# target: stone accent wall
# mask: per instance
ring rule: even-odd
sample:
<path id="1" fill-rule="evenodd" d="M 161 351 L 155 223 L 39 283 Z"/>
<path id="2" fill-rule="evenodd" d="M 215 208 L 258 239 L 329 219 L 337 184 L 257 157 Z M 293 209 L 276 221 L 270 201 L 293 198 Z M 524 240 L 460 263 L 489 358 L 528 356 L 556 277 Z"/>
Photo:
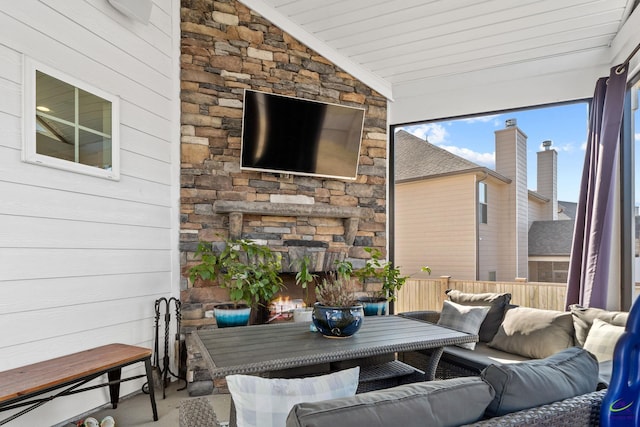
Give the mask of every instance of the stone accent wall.
<path id="1" fill-rule="evenodd" d="M 184 270 L 191 262 L 198 240 L 217 241 L 229 236 L 230 225 L 244 237 L 260 241 L 283 253 L 284 260 L 301 247 L 322 257 L 317 263 L 324 269 L 330 260 L 348 258 L 358 267 L 368 255 L 363 249 L 366 245 L 384 250 L 386 245 L 386 128 L 387 102 L 385 98 L 235 0 L 182 0 L 181 19 L 181 163 L 181 264 Z M 351 181 L 312 177 L 289 176 L 240 170 L 240 150 L 244 88 L 365 108 L 365 122 L 357 180 Z M 270 209 L 268 213 L 245 212 L 238 216 L 215 206 L 223 201 L 241 203 L 265 202 L 289 204 L 290 209 Z M 190 289 L 183 277 L 183 302 L 222 298 L 214 290 Z M 316 216 L 312 213 L 296 214 L 294 207 L 302 204 L 320 206 L 331 214 Z M 341 217 L 341 207 L 344 212 L 357 207 L 364 212 L 357 220 Z"/>

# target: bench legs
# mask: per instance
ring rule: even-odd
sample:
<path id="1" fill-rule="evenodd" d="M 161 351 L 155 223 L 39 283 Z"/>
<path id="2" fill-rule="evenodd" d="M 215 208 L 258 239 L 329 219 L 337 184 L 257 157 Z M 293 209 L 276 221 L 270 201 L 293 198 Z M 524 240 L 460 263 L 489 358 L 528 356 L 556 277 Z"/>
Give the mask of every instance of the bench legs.
<path id="1" fill-rule="evenodd" d="M 121 367 L 114 369 L 107 372 L 109 384 L 110 401 L 113 409 L 116 409 L 119 401 L 120 386 L 121 380 Z M 155 399 L 154 386 L 152 374 L 152 370 L 150 358 L 146 358 L 144 361 L 147 380 L 149 396 L 153 414 L 153 420 L 156 421 L 158 420 L 157 408 Z"/>
<path id="2" fill-rule="evenodd" d="M 117 368 L 112 370 L 107 373 L 109 383 L 109 387 L 110 399 L 113 409 L 116 409 L 119 399 L 120 386 L 121 374 L 121 368 Z"/>

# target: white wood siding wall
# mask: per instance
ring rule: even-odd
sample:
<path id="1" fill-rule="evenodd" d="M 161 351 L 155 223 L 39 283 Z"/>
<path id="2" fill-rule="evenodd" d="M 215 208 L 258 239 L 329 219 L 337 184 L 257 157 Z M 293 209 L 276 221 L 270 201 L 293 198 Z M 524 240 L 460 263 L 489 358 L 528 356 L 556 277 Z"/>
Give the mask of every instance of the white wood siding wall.
<path id="1" fill-rule="evenodd" d="M 160 297 L 179 296 L 179 285 L 177 236 L 179 191 L 179 72 L 177 63 L 179 36 L 179 4 L 177 0 L 154 0 L 150 23 L 146 26 L 120 14 L 105 0 L 25 0 L 0 2 L 0 332 L 0 371 L 104 344 L 116 342 L 153 347 L 154 301 Z M 121 98 L 121 181 L 112 181 L 21 162 L 23 73 L 21 64 L 25 55 Z M 106 388 L 54 401 L 18 420 L 18 425 L 51 425 L 108 402 Z M 140 389 L 141 380 L 123 384 L 121 395 Z"/>
<path id="2" fill-rule="evenodd" d="M 470 174 L 440 179 L 431 179 L 419 182 L 398 184 L 395 188 L 395 261 L 404 274 L 412 274 L 426 264 L 432 268 L 432 277 L 443 275 L 451 276 L 455 278 L 474 279 L 476 272 L 476 262 L 475 175 Z M 429 277 L 422 274 L 414 277 Z"/>

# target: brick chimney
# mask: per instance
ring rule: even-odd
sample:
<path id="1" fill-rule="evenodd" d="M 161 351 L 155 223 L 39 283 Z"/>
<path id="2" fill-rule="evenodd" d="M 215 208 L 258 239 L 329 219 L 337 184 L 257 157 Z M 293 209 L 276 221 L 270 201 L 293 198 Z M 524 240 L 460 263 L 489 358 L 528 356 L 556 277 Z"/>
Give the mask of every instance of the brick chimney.
<path id="1" fill-rule="evenodd" d="M 517 277 L 528 277 L 528 206 L 526 134 L 517 127 L 516 119 L 507 119 L 505 123 L 505 128 L 495 132 L 496 172 L 513 180 L 506 191 L 506 195 L 502 201 L 503 205 L 501 223 L 502 228 L 500 248 L 500 264 L 498 268 L 498 280 L 513 280 Z"/>
<path id="2" fill-rule="evenodd" d="M 552 141 L 548 140 L 543 142 L 544 150 L 537 153 L 537 193 L 551 200 L 544 206 L 544 220 L 558 220 L 557 181 L 557 154 L 556 150 L 551 148 Z"/>

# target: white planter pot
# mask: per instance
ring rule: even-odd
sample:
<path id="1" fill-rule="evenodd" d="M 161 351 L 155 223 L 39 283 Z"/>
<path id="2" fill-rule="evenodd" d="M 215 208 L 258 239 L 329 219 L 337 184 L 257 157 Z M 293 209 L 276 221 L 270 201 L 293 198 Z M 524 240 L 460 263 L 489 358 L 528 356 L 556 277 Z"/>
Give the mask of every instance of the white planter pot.
<path id="1" fill-rule="evenodd" d="M 312 320 L 313 307 L 307 307 L 303 308 L 297 308 L 293 310 L 293 318 L 294 322 L 311 322 Z"/>

